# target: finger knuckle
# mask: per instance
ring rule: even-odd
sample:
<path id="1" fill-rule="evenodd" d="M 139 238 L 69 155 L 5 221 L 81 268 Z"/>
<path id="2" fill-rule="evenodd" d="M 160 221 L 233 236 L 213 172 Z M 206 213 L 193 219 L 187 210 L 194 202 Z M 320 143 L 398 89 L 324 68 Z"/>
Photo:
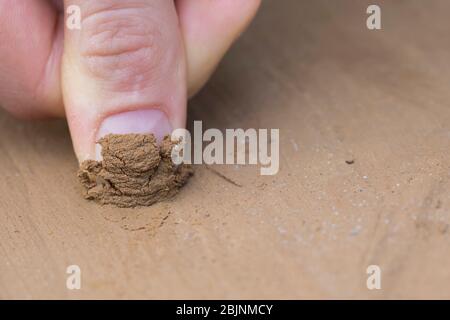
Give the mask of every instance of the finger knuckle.
<path id="1" fill-rule="evenodd" d="M 134 9 L 123 9 L 103 10 L 90 15 L 84 20 L 81 39 L 81 54 L 82 64 L 92 76 L 119 86 L 131 83 L 135 86 L 140 84 L 144 85 L 155 76 L 163 54 L 163 49 L 160 45 L 162 37 L 157 24 L 153 23 L 140 12 L 136 13 Z"/>

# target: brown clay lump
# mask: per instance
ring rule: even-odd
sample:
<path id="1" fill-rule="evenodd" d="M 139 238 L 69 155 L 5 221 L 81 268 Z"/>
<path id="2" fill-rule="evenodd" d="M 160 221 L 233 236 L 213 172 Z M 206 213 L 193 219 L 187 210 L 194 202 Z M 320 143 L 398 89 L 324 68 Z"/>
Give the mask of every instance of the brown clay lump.
<path id="1" fill-rule="evenodd" d="M 193 173 L 191 166 L 183 164 L 177 166 L 172 163 L 171 152 L 174 143 L 170 140 L 170 136 L 166 136 L 159 147 L 153 134 L 129 134 L 121 135 L 109 134 L 98 141 L 102 148 L 103 161 L 87 160 L 81 164 L 78 174 L 79 179 L 85 190 L 85 198 L 96 201 L 102 204 L 111 204 L 121 207 L 150 206 L 155 203 L 169 198 L 175 195 Z"/>

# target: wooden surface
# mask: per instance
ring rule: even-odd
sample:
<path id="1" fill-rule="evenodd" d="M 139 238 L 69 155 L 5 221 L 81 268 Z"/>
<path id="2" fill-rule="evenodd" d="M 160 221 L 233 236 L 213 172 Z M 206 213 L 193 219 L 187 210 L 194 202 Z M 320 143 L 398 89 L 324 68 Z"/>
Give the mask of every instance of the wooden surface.
<path id="1" fill-rule="evenodd" d="M 370 31 L 365 27 L 367 1 L 334 1 L 264 0 L 264 4 L 255 22 L 227 56 L 206 88 L 190 104 L 190 120 L 204 120 L 204 127 L 231 128 L 280 128 L 281 169 L 277 176 L 261 177 L 257 167 L 231 166 L 197 167 L 195 177 L 173 201 L 146 208 L 131 210 L 102 207 L 84 200 L 76 176 L 77 167 L 65 121 L 30 123 L 14 119 L 0 112 L 0 298 L 450 298 L 449 245 L 450 202 L 450 55 L 449 22 L 450 2 L 445 0 L 374 1 L 382 6 L 382 31 Z M 366 288 L 366 267 L 371 264 L 380 265 L 382 272 L 382 289 L 370 291 Z M 82 289 L 66 290 L 66 266 L 78 264 L 82 272 Z M 216 172 L 236 182 L 240 187 L 221 178 Z"/>

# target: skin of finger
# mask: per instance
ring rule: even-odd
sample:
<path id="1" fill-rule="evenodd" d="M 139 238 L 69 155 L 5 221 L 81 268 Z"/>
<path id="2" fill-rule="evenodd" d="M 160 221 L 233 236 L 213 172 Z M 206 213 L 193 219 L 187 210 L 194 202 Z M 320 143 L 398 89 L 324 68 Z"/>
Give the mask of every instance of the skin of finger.
<path id="1" fill-rule="evenodd" d="M 186 118 L 186 66 L 183 42 L 177 21 L 176 11 L 173 3 L 165 0 L 116 1 L 112 0 L 93 1 L 83 0 L 67 0 L 64 6 L 79 5 L 83 17 L 81 30 L 66 30 L 63 63 L 63 94 L 67 117 L 76 154 L 80 161 L 95 158 L 95 144 L 97 131 L 104 118 L 118 113 L 149 108 L 159 109 L 166 113 L 173 127 L 184 127 Z"/>
<path id="2" fill-rule="evenodd" d="M 188 92 L 191 97 L 203 87 L 218 64 L 238 36 L 244 31 L 255 15 L 261 3 L 261 0 L 218 0 L 214 1 L 206 0 L 176 0 L 177 9 L 185 43 L 188 65 Z"/>
<path id="3" fill-rule="evenodd" d="M 14 7 L 7 2 L 13 2 L 14 6 L 19 6 L 16 12 L 29 13 L 37 17 L 38 24 L 44 23 L 44 29 L 37 24 L 32 27 L 34 31 L 42 29 L 38 43 L 42 48 L 29 48 L 37 41 L 23 41 L 24 48 L 16 51 L 15 47 L 5 46 L 6 50 L 0 52 L 3 62 L 0 66 L 4 75 L 0 81 L 0 101 L 4 107 L 17 116 L 25 118 L 59 117 L 65 115 L 60 87 L 60 64 L 62 49 L 62 18 L 59 22 L 59 26 L 49 28 L 48 23 L 57 18 L 53 9 L 45 4 L 45 1 L 36 1 L 24 8 L 19 8 L 24 4 L 23 0 L 4 0 L 0 5 L 6 6 L 10 9 Z M 196 0 L 178 0 L 177 6 L 187 50 L 189 75 L 188 80 L 189 96 L 193 96 L 205 83 L 231 43 L 250 21 L 260 4 L 260 0 L 249 0 L 244 7 L 235 5 L 232 0 L 212 6 L 210 1 Z M 29 25 L 21 23 L 18 27 L 22 30 L 13 29 L 9 34 L 29 34 L 30 27 L 33 23 L 33 18 L 26 18 Z M 220 22 L 224 13 L 230 13 L 232 17 L 226 21 L 240 20 L 231 26 Z M 13 16 L 10 11 L 2 10 L 3 13 L 9 12 L 8 16 L 0 20 L 8 24 L 9 28 L 15 25 L 8 22 Z M 219 27 L 212 28 L 202 26 L 208 23 L 209 19 L 215 20 L 214 24 Z M 12 43 L 7 39 L 0 42 L 0 49 L 2 44 Z M 37 81 L 35 76 L 43 73 L 42 77 Z M 33 52 L 33 59 L 29 59 L 29 52 Z M 7 33 L 8 29 L 3 28 L 3 35 Z M 24 72 L 17 68 L 18 65 L 23 67 Z M 215 15 L 219 14 L 219 20 L 215 19 Z M 38 58 L 43 55 L 47 60 Z M 39 8 L 34 8 L 35 4 L 39 4 Z M 216 49 L 210 49 L 205 43 Z M 60 5 L 63 0 L 56 0 Z"/>
<path id="4" fill-rule="evenodd" d="M 61 116 L 62 102 L 59 77 L 60 77 L 60 60 L 62 49 L 62 33 L 58 32 L 58 17 L 54 8 L 46 1 L 6 0 L 1 0 L 0 6 L 0 104 L 16 116 L 24 118 L 39 118 L 51 116 Z"/>

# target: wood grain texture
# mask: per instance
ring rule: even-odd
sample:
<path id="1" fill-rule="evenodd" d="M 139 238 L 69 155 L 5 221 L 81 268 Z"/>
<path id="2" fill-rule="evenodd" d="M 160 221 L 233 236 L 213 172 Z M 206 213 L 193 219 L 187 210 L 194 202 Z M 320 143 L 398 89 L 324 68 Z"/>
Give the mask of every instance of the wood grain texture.
<path id="1" fill-rule="evenodd" d="M 190 104 L 190 121 L 203 119 L 205 127 L 228 128 L 280 128 L 281 169 L 277 176 L 261 177 L 256 167 L 232 166 L 197 167 L 195 176 L 174 200 L 147 208 L 125 210 L 100 206 L 83 200 L 76 176 L 77 165 L 64 121 L 32 123 L 16 120 L 0 112 L 0 298 L 373 298 L 450 298 L 449 245 L 450 201 L 450 41 L 448 37 L 450 2 L 445 0 L 376 1 L 382 6 L 382 31 L 369 31 L 365 26 L 367 1 L 346 0 L 332 1 L 266 0 L 256 20 L 227 56 L 207 86 Z M 382 290 L 369 291 L 366 287 L 366 267 L 375 263 L 382 268 Z M 82 271 L 82 290 L 66 290 L 66 266 L 78 264 Z"/>

